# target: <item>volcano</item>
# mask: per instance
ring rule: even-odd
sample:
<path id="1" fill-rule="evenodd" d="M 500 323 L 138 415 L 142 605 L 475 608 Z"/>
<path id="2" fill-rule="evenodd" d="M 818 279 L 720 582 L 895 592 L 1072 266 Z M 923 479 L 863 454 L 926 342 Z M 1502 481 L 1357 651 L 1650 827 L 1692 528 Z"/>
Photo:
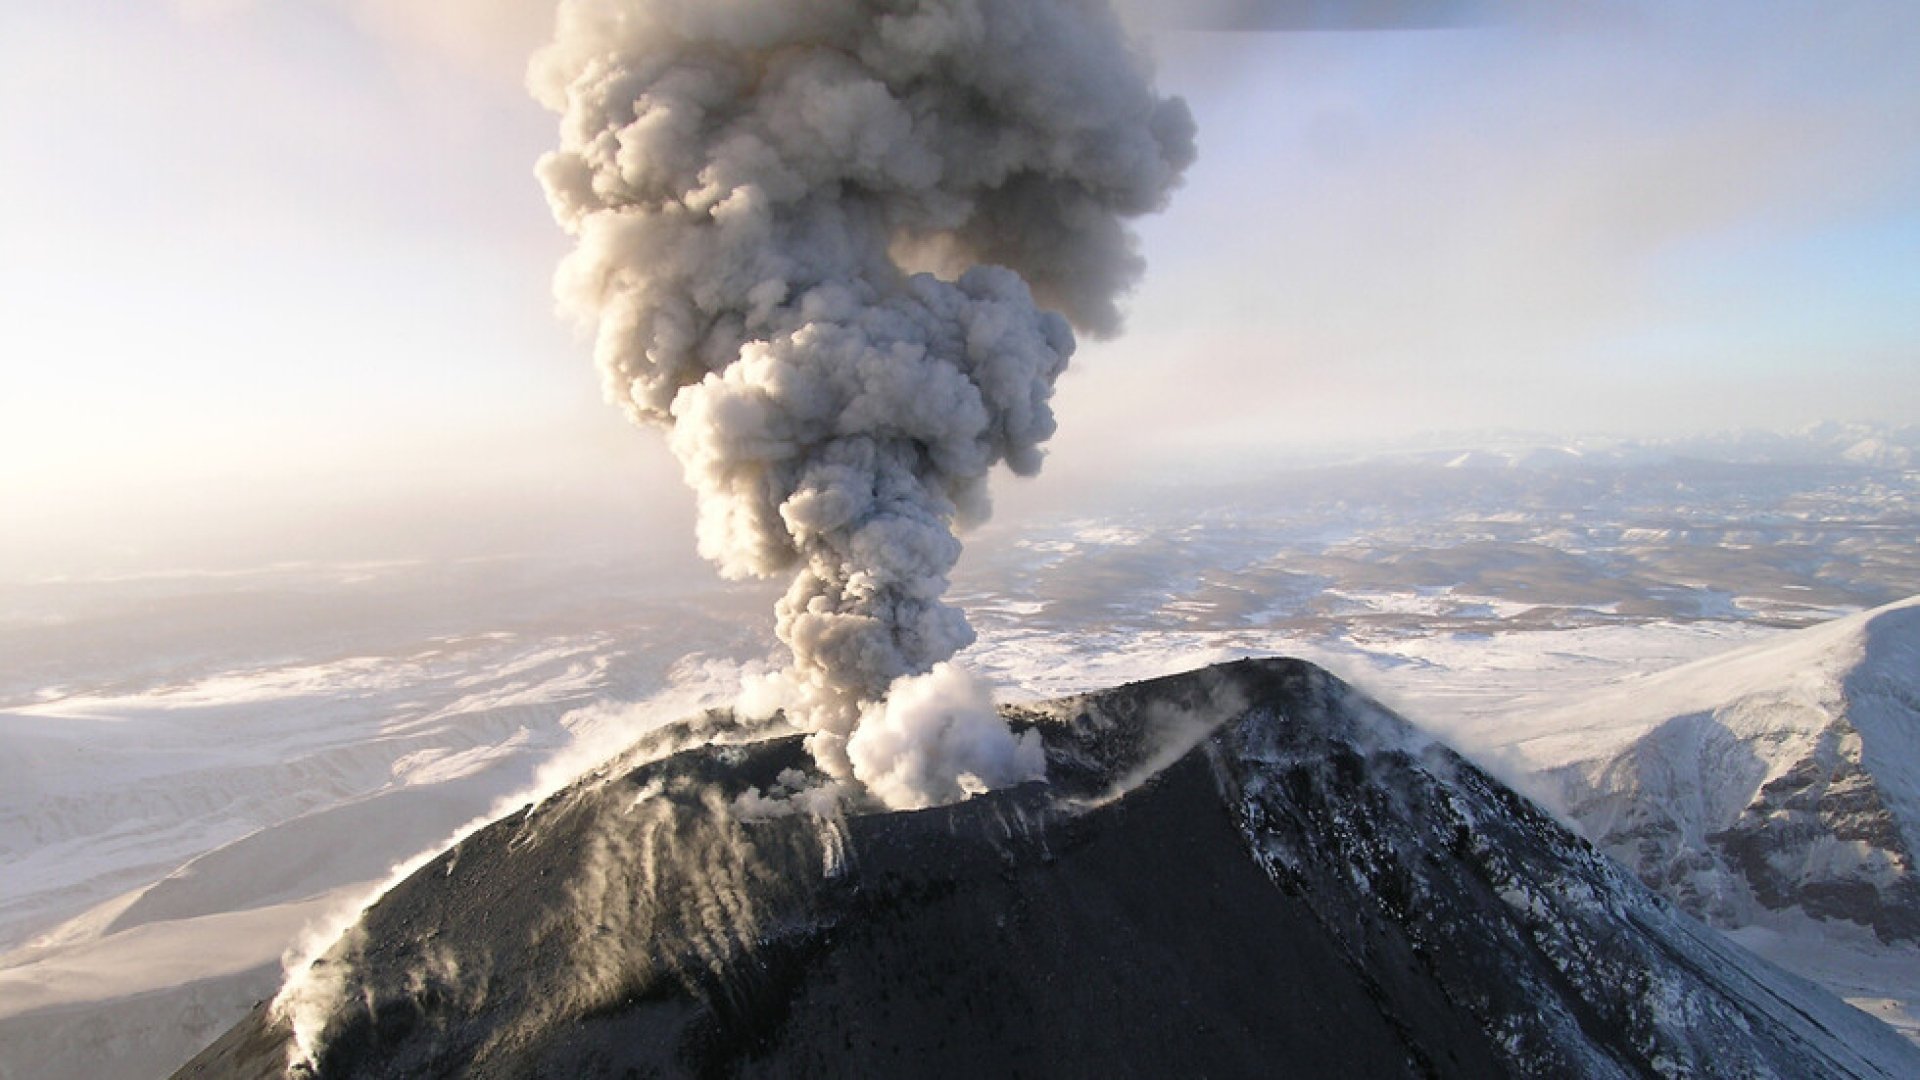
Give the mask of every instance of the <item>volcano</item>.
<path id="1" fill-rule="evenodd" d="M 1520 796 L 1328 673 L 1294 660 L 1251 660 L 1003 712 L 1016 730 L 1042 733 L 1048 778 L 933 809 L 894 813 L 836 796 L 795 734 L 748 728 L 717 712 L 664 729 L 562 792 L 479 830 L 385 894 L 301 979 L 306 991 L 260 1008 L 175 1074 L 189 1078 L 342 1077 L 823 1076 L 1920 1076 L 1920 1053 L 1875 1019 L 1750 955 L 1676 909 Z"/>

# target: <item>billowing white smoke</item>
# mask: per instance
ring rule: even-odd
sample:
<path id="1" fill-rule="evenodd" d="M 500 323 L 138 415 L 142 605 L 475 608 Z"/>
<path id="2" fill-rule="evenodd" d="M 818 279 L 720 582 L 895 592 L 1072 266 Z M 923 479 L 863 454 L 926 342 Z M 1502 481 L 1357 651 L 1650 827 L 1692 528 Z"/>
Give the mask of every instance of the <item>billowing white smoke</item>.
<path id="1" fill-rule="evenodd" d="M 579 242 L 557 277 L 563 303 L 597 327 L 596 353 L 608 394 L 638 421 L 664 427 L 699 501 L 699 549 L 730 577 L 794 575 L 776 618 L 793 664 L 756 695 L 811 731 L 810 750 L 830 773 L 859 780 L 893 805 L 926 805 L 1039 774 L 1038 747 L 1015 739 L 963 671 L 934 668 L 973 641 L 964 615 L 941 601 L 960 550 L 954 527 L 986 517 L 985 477 L 997 462 L 1031 475 L 1056 424 L 1048 402 L 1075 344 L 1070 323 L 1099 334 L 1118 330 L 1117 297 L 1143 270 L 1124 219 L 1160 208 L 1193 156 L 1193 122 L 1182 101 L 1161 99 L 1104 0 L 561 0 L 555 41 L 535 58 L 530 83 L 541 101 L 562 114 L 562 146 L 538 166 L 557 219 Z"/>
<path id="2" fill-rule="evenodd" d="M 957 801 L 977 792 L 1044 775 L 1045 759 L 1040 734 L 1031 730 L 1016 738 L 996 712 L 984 686 L 957 665 L 940 662 L 926 675 L 902 677 L 894 682 L 885 703 L 867 707 L 846 745 L 854 773 L 868 789 L 892 807 L 915 808 Z"/>

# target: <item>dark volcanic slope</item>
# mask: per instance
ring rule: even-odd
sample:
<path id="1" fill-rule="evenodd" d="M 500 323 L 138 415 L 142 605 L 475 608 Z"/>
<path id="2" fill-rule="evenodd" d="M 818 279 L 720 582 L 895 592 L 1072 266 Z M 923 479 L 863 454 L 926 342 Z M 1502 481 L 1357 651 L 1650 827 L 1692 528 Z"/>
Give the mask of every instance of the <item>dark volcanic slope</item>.
<path id="1" fill-rule="evenodd" d="M 739 797 L 809 763 L 795 738 L 693 750 L 634 767 L 610 768 L 473 836 L 393 890 L 325 960 L 318 1063 L 322 1076 L 1348 1076 L 1920 1076 L 1920 1056 L 1880 1023 L 1744 954 L 1670 908 L 1510 791 L 1319 670 L 1291 661 L 1248 661 L 1056 703 L 1015 717 L 1039 725 L 1050 747 L 1050 780 L 921 813 L 745 814 Z M 293 1028 L 263 1008 L 179 1072 L 184 1077 L 267 1077 L 285 1070 Z"/>

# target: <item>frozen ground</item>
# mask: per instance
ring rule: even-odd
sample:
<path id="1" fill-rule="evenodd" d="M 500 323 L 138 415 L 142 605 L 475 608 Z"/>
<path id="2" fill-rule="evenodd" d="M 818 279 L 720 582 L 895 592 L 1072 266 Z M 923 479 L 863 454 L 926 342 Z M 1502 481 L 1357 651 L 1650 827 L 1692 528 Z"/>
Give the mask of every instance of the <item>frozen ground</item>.
<path id="1" fill-rule="evenodd" d="M 388 877 L 396 863 L 440 843 L 503 799 L 587 764 L 646 725 L 726 699 L 742 673 L 732 658 L 764 655 L 764 597 L 710 589 L 690 598 L 608 574 L 606 567 L 495 560 L 473 565 L 299 566 L 259 572 L 13 586 L 0 646 L 0 856 L 0 1077 L 144 1077 L 167 1071 L 278 985 L 281 953 Z"/>
<path id="2" fill-rule="evenodd" d="M 150 1076 L 170 1069 L 276 985 L 279 956 L 303 932 L 387 877 L 390 868 L 512 796 L 564 776 L 644 726 L 726 698 L 743 673 L 772 655 L 768 589 L 664 588 L 623 564 L 504 559 L 441 565 L 289 566 L 241 574 L 0 584 L 0 1021 L 0 1078 Z M 1528 724 L 1628 677 L 1673 667 L 1920 592 L 1920 478 L 1903 458 L 1854 462 L 1845 431 L 1826 442 L 1720 446 L 1717 461 L 1644 447 L 1442 449 L 1248 474 L 1208 486 L 1169 476 L 1085 496 L 1070 513 L 1010 515 L 975 537 L 953 591 L 981 632 L 967 659 L 1013 698 L 1051 697 L 1245 655 L 1287 653 L 1318 661 L 1535 790 L 1532 762 L 1513 749 Z M 1886 1018 L 1904 1018 L 1916 997 L 1908 955 L 1807 919 L 1742 929 L 1742 942 Z"/>

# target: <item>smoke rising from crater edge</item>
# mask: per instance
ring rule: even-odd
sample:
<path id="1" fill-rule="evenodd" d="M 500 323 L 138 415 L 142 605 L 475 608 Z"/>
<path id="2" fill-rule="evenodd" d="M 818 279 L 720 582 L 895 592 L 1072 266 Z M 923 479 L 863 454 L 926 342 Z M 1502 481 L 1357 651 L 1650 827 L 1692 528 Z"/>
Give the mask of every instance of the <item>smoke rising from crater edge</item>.
<path id="1" fill-rule="evenodd" d="M 556 278 L 562 305 L 593 328 L 606 394 L 640 424 L 662 428 L 698 499 L 700 551 L 730 577 L 792 575 L 775 620 L 793 663 L 742 699 L 749 712 L 785 708 L 827 771 L 864 782 L 891 805 L 922 805 L 1035 775 L 1041 756 L 1007 731 L 962 670 L 940 666 L 974 639 L 963 613 L 942 600 L 961 549 L 954 527 L 987 516 L 986 475 L 998 464 L 1032 475 L 1055 428 L 1049 399 L 1082 331 L 1118 332 L 1118 298 L 1144 270 L 1126 219 L 1160 209 L 1194 155 L 1192 119 L 1181 101 L 1161 98 L 1106 0 L 562 0 L 555 41 L 537 56 L 529 78 L 536 97 L 561 115 L 561 146 L 538 165 L 556 217 L 578 242 Z M 914 690 L 889 707 L 889 689 L 909 676 Z"/>

